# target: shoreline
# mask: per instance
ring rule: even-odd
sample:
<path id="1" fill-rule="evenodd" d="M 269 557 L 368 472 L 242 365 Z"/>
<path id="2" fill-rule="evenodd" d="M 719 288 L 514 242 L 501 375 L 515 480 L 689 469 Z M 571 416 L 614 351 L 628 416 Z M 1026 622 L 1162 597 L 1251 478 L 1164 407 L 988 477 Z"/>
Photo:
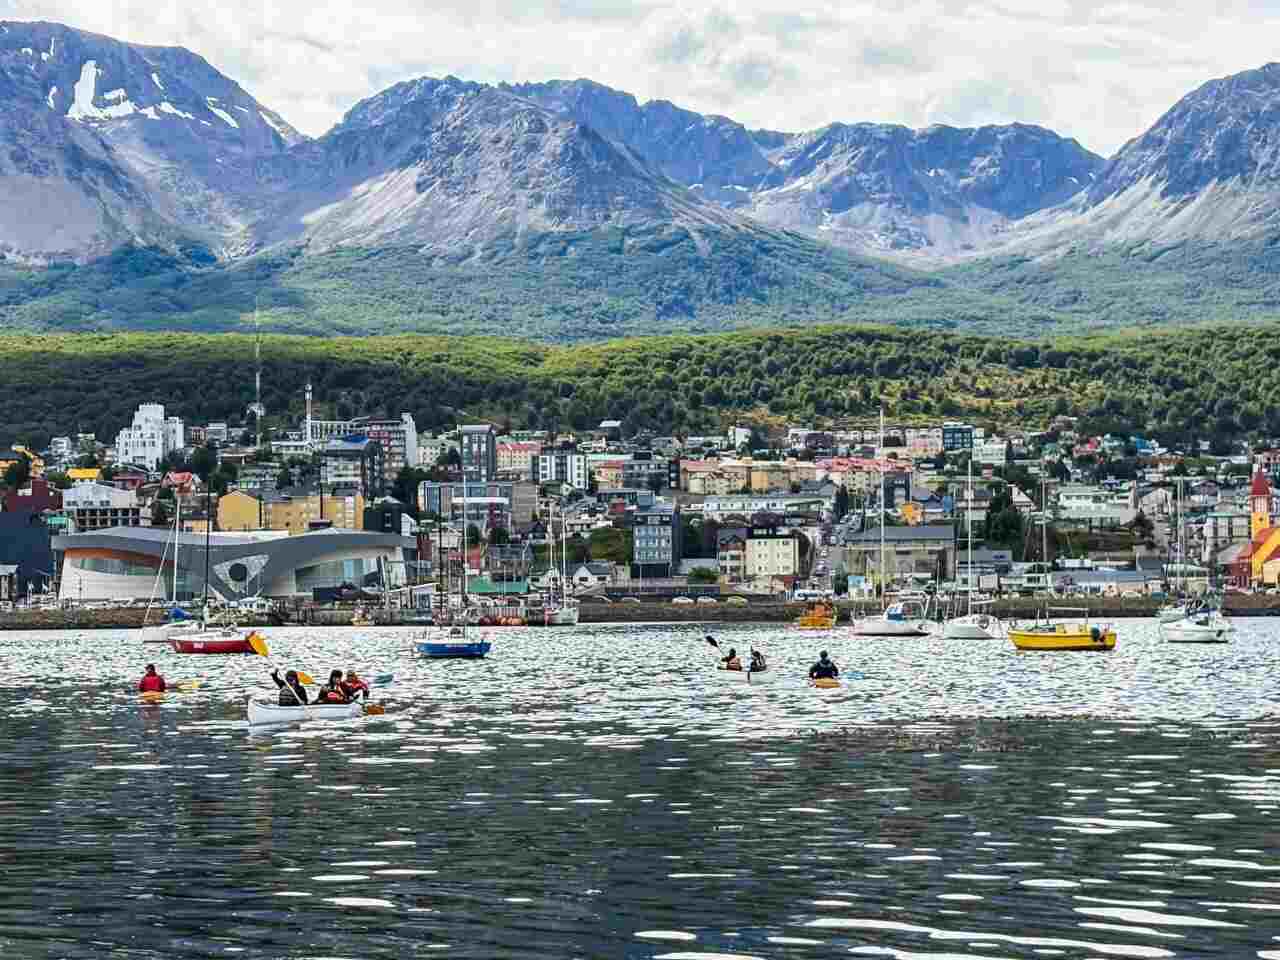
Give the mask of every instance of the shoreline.
<path id="1" fill-rule="evenodd" d="M 673 623 L 754 623 L 790 624 L 810 607 L 805 603 L 694 604 L 598 602 L 584 601 L 580 607 L 580 624 Z M 0 612 L 0 632 L 48 630 L 124 630 L 142 627 L 145 611 L 139 608 L 107 610 L 54 610 Z M 300 608 L 283 611 L 283 615 L 259 615 L 237 619 L 238 626 L 264 628 L 294 626 L 347 627 L 355 630 L 371 628 L 350 626 L 351 611 L 338 609 Z M 1159 605 L 1145 598 L 1092 598 L 1058 601 L 1063 607 L 1088 608 L 1090 618 L 1104 619 L 1154 618 Z M 1280 616 L 1280 596 L 1232 595 L 1223 609 L 1228 616 L 1243 618 Z M 986 611 L 1003 620 L 1030 620 L 1043 610 L 1043 602 L 1029 598 L 1006 598 L 986 607 Z M 839 603 L 838 627 L 850 624 L 851 618 L 879 612 L 880 604 L 864 601 Z M 423 626 L 404 622 L 410 612 L 373 610 L 374 627 L 402 627 Z M 565 628 L 532 626 L 525 628 L 554 633 Z M 484 630 L 504 630 L 503 626 L 486 626 Z"/>

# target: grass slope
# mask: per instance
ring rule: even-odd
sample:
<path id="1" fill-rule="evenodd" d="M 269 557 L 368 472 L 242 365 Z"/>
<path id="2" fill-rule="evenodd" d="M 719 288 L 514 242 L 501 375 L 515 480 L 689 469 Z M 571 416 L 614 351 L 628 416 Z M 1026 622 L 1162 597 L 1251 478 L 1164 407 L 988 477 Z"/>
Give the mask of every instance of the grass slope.
<path id="1" fill-rule="evenodd" d="M 973 293 L 991 295 L 1063 318 L 1062 330 L 1127 326 L 1280 319 L 1280 237 L 1265 242 L 1197 243 L 1116 245 L 1103 250 L 1072 250 L 1057 258 L 993 257 L 943 270 L 938 276 Z"/>
<path id="2" fill-rule="evenodd" d="M 865 325 L 756 330 L 709 335 L 670 335 L 566 346 L 487 337 L 404 336 L 330 339 L 273 334 L 264 338 L 264 402 L 275 423 L 295 423 L 301 417 L 303 385 L 312 380 L 322 416 L 412 412 L 421 430 L 452 424 L 460 417 L 481 416 L 514 426 L 585 428 L 609 416 L 623 419 L 629 429 L 702 433 L 743 416 L 765 422 L 870 423 L 882 401 L 894 418 L 928 420 L 957 416 L 995 424 L 1042 424 L 1055 413 L 1078 415 L 1099 430 L 1140 430 L 1185 436 L 1280 434 L 1280 324 L 1203 326 L 1157 332 L 1145 330 L 1035 342 Z M 253 337 L 233 334 L 115 333 L 0 337 L 0 446 L 19 440 L 42 446 L 51 435 L 90 431 L 110 442 L 140 402 L 159 402 L 189 422 L 240 421 L 253 396 Z"/>
<path id="3" fill-rule="evenodd" d="M 271 251 L 231 265 L 212 264 L 198 251 L 179 256 L 152 249 L 126 249 L 88 265 L 62 264 L 38 271 L 0 264 L 0 329 L 38 331 L 174 330 L 204 332 L 244 329 L 257 307 L 265 330 L 295 333 L 360 335 L 416 332 L 495 335 L 564 342 L 683 331 L 708 332 L 748 327 L 866 321 L 945 329 L 973 328 L 987 332 L 1038 332 L 1056 327 L 1063 318 L 1050 310 L 1022 305 L 1012 298 L 957 288 L 952 283 L 895 265 L 834 250 L 797 235 L 760 230 L 688 230 L 666 227 L 539 235 L 494 244 L 456 260 L 427 256 L 415 248 L 345 249 L 306 255 L 298 248 Z"/>

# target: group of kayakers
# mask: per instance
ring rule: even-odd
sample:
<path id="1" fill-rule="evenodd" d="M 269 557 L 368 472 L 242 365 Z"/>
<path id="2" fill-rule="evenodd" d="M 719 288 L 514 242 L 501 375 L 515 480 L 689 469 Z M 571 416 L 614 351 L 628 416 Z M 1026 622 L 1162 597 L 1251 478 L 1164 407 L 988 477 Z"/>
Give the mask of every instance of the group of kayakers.
<path id="1" fill-rule="evenodd" d="M 302 706 L 312 702 L 316 704 L 349 704 L 362 697 L 367 701 L 370 691 L 369 685 L 357 676 L 355 670 L 347 670 L 345 678 L 341 669 L 333 669 L 330 674 L 328 682 L 320 687 L 313 701 L 309 700 L 307 692 L 296 670 L 287 670 L 283 680 L 276 669 L 269 674 L 280 691 L 278 702 L 280 706 Z"/>
<path id="2" fill-rule="evenodd" d="M 818 661 L 813 664 L 808 673 L 809 679 L 836 679 L 840 672 L 838 666 L 830 659 L 828 651 L 821 650 Z M 741 672 L 744 668 L 735 648 L 730 647 L 727 654 L 719 659 L 721 669 Z M 767 661 L 760 651 L 752 649 L 749 670 L 753 672 L 761 672 L 768 669 Z"/>

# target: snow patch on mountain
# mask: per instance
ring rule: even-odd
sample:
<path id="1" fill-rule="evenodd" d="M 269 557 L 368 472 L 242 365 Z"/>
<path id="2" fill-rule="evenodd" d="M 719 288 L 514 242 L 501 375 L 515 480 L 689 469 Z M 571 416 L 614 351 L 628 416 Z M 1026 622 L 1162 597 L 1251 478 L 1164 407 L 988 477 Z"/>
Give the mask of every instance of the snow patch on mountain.
<path id="1" fill-rule="evenodd" d="M 207 97 L 206 104 L 208 109 L 235 129 L 239 129 L 239 124 L 229 113 L 214 105 L 217 98 Z"/>
<path id="2" fill-rule="evenodd" d="M 83 64 L 80 77 L 74 87 L 74 99 L 67 115 L 70 119 L 82 121 L 105 120 L 124 117 L 137 112 L 137 107 L 127 98 L 104 107 L 97 107 L 94 102 L 97 81 L 102 72 L 94 60 L 88 60 Z M 124 93 L 124 91 L 111 91 L 115 93 Z"/>
<path id="3" fill-rule="evenodd" d="M 165 87 L 157 73 L 153 71 L 151 74 L 151 78 L 153 82 L 157 87 L 163 91 Z"/>

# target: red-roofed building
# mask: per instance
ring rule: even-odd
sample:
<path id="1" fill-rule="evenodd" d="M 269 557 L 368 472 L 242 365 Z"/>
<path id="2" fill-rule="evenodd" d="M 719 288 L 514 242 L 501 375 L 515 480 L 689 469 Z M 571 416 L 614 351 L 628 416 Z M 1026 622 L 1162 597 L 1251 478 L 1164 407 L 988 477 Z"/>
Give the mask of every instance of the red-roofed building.
<path id="1" fill-rule="evenodd" d="M 1232 565 L 1232 576 L 1239 585 L 1257 584 L 1263 582 L 1264 564 L 1280 555 L 1280 527 L 1275 526 L 1271 511 L 1271 487 L 1264 472 L 1259 468 L 1252 478 L 1250 489 L 1251 537 L 1250 543 L 1244 547 Z"/>

